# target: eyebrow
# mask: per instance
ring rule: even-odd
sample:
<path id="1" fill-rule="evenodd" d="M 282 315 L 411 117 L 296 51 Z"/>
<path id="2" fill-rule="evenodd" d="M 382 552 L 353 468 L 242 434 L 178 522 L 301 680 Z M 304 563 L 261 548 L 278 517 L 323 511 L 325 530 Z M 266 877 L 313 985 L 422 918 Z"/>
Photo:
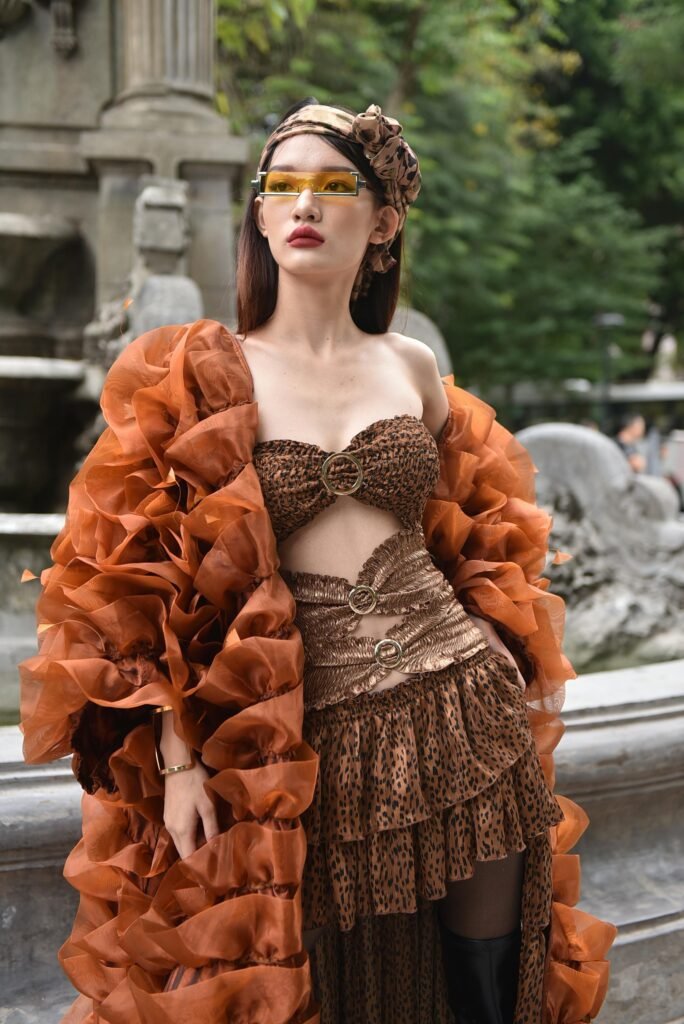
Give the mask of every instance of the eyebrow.
<path id="1" fill-rule="evenodd" d="M 329 171 L 350 171 L 356 169 L 348 166 L 334 166 L 326 165 L 318 170 Z M 287 171 L 299 170 L 301 169 L 293 165 L 274 165 L 269 168 L 269 170 Z"/>

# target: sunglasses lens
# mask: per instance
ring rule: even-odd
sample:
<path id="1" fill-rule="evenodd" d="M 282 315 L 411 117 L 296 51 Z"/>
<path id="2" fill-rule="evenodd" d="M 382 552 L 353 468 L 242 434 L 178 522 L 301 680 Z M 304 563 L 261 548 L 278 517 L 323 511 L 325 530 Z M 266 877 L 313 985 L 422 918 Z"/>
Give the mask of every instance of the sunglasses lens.
<path id="1" fill-rule="evenodd" d="M 295 172 L 269 171 L 263 176 L 262 185 L 263 192 L 267 194 L 297 195 L 306 187 L 311 187 L 315 194 L 324 195 L 357 195 L 357 184 L 355 175 L 351 172 L 339 171 L 320 172 L 312 174 L 307 172 Z"/>
<path id="2" fill-rule="evenodd" d="M 272 194 L 279 194 L 288 195 L 297 193 L 299 177 L 296 173 L 291 172 L 269 171 L 262 179 L 262 188 L 265 193 Z"/>
<path id="3" fill-rule="evenodd" d="M 357 190 L 356 176 L 350 172 L 338 172 L 322 172 L 319 176 L 318 187 L 314 190 L 326 194 L 334 195 L 339 194 L 355 194 Z"/>

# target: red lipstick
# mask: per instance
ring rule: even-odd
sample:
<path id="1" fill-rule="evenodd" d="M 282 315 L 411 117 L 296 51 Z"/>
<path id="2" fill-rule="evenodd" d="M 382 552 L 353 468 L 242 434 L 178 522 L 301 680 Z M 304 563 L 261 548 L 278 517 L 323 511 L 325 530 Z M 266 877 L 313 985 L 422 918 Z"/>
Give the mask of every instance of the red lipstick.
<path id="1" fill-rule="evenodd" d="M 296 247 L 314 247 L 324 243 L 324 239 L 314 228 L 307 226 L 301 226 L 293 230 L 288 237 L 287 242 Z"/>

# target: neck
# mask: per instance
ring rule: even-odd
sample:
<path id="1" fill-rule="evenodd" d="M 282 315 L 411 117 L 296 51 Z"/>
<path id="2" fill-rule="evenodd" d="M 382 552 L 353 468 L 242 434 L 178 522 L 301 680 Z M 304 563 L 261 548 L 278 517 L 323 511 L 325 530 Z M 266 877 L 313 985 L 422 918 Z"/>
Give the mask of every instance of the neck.
<path id="1" fill-rule="evenodd" d="M 355 270 L 349 274 L 340 274 L 333 280 L 327 280 L 322 276 L 305 280 L 300 275 L 296 276 L 283 272 L 282 267 L 279 272 L 278 292 L 275 309 L 270 318 L 259 329 L 259 334 L 266 338 L 273 339 L 281 346 L 291 346 L 323 358 L 334 353 L 339 347 L 359 338 L 362 333 L 354 322 L 349 309 L 349 301 Z"/>

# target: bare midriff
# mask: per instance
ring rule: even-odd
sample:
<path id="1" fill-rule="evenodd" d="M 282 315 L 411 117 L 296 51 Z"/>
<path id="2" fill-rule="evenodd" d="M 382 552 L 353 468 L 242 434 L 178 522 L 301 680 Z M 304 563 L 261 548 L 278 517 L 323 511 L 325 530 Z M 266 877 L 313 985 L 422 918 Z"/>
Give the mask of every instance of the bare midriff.
<path id="1" fill-rule="evenodd" d="M 416 672 L 432 671 L 472 655 L 489 644 L 455 597 L 450 585 L 431 559 L 420 524 L 404 527 L 389 514 L 366 509 L 359 516 L 342 505 L 343 513 L 329 516 L 330 508 L 282 544 L 282 571 L 297 600 L 296 624 L 302 632 L 307 653 L 305 708 L 312 710 L 360 692 L 377 692 L 395 687 Z M 381 605 L 381 612 L 361 610 L 371 602 Z M 344 541 L 340 542 L 340 517 L 347 519 L 342 530 Z M 403 671 L 390 665 L 398 660 L 406 665 Z M 306 533 L 301 547 L 292 543 Z M 390 520 L 390 528 L 379 520 L 384 516 Z M 365 641 L 386 641 L 379 645 Z"/>
<path id="2" fill-rule="evenodd" d="M 354 583 L 364 562 L 377 546 L 402 527 L 400 520 L 390 512 L 365 505 L 348 496 L 339 496 L 335 503 L 279 544 L 280 562 L 285 568 L 294 571 L 340 576 Z M 353 635 L 382 639 L 390 627 L 402 621 L 404 616 L 370 612 L 359 616 Z M 378 692 L 393 687 L 407 679 L 410 674 L 393 669 L 368 692 Z"/>

